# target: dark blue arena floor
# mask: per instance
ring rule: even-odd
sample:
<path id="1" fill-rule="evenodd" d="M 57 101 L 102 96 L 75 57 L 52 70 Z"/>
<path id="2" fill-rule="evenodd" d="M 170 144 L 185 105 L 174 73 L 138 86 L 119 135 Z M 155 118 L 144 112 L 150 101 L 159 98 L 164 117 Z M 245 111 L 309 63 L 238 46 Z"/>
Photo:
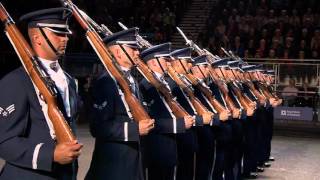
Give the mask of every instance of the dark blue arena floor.
<path id="1" fill-rule="evenodd" d="M 265 172 L 259 174 L 259 180 L 266 180 L 264 179 L 273 180 L 320 180 L 320 137 L 313 138 L 309 137 L 291 137 L 280 135 L 282 136 L 276 135 L 272 143 L 272 154 L 276 159 L 276 161 L 272 162 L 272 166 L 270 168 L 266 168 Z M 79 180 L 83 180 L 86 173 L 88 169 L 94 144 L 93 138 L 90 135 L 86 127 L 80 127 L 78 131 L 78 136 L 81 142 L 85 145 L 79 160 L 80 166 L 78 177 Z M 3 161 L 0 159 L 0 168 L 3 164 Z"/>

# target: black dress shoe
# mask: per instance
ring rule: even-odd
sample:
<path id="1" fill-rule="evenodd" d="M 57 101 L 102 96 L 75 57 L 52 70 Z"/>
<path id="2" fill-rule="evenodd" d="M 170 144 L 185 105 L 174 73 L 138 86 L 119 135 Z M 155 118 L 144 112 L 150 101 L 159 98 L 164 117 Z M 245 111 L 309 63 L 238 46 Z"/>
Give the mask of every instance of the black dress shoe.
<path id="1" fill-rule="evenodd" d="M 244 173 L 246 174 L 242 174 L 242 178 L 247 179 L 255 179 L 259 176 L 258 175 L 257 173 Z"/>
<path id="2" fill-rule="evenodd" d="M 262 167 L 257 167 L 255 172 L 264 172 L 264 168 Z"/>
<path id="3" fill-rule="evenodd" d="M 271 166 L 271 163 L 265 162 L 263 165 L 263 166 L 268 168 L 269 167 Z"/>
<path id="4" fill-rule="evenodd" d="M 269 157 L 269 161 L 275 161 L 275 158 L 271 156 Z"/>

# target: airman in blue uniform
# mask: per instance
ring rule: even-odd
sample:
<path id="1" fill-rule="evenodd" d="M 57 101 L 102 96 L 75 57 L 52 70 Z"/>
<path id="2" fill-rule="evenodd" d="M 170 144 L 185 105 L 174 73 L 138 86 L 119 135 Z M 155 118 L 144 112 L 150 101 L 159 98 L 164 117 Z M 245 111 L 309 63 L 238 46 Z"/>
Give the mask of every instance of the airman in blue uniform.
<path id="1" fill-rule="evenodd" d="M 177 100 L 186 110 L 190 115 L 194 115 L 196 121 L 195 126 L 188 130 L 186 130 L 186 133 L 177 135 L 178 157 L 178 161 L 177 180 L 186 180 L 195 178 L 196 162 L 196 153 L 198 149 L 197 127 L 201 126 L 205 123 L 208 124 L 212 121 L 213 115 L 212 113 L 209 113 L 204 116 L 199 116 L 196 111 L 187 95 L 185 93 L 171 78 L 168 78 L 168 83 L 173 93 L 177 98 Z M 192 61 L 191 56 L 191 48 L 185 48 L 183 49 L 179 49 L 174 51 L 170 53 L 171 58 L 170 60 L 170 64 L 179 75 L 182 80 L 190 86 L 192 86 L 186 77 L 185 73 L 190 71 L 190 66 L 188 66 L 188 62 Z"/>
<path id="2" fill-rule="evenodd" d="M 206 107 L 216 113 L 213 119 L 209 125 L 205 125 L 202 127 L 197 128 L 198 141 L 199 147 L 197 154 L 196 175 L 196 179 L 200 180 L 203 179 L 211 179 L 213 171 L 213 165 L 215 165 L 216 149 L 216 140 L 221 133 L 219 128 L 225 121 L 229 120 L 230 116 L 230 112 L 228 110 L 221 113 L 218 113 L 201 92 L 195 87 L 195 93 L 202 103 L 206 105 Z M 210 81 L 208 72 L 206 68 L 209 64 L 205 55 L 203 56 L 199 56 L 193 59 L 194 60 L 193 65 L 191 69 L 193 75 L 206 87 L 210 89 L 211 81 Z M 220 104 L 224 106 L 224 104 L 218 100 Z"/>
<path id="3" fill-rule="evenodd" d="M 233 171 L 234 165 L 234 161 L 233 136 L 233 128 L 232 126 L 234 113 L 231 118 L 227 121 L 221 123 L 218 129 L 218 134 L 216 142 L 217 142 L 215 167 L 214 167 L 212 179 L 223 179 L 223 175 L 225 179 L 234 179 L 234 175 Z M 220 71 L 220 68 L 228 67 L 228 63 L 229 59 L 224 57 L 223 59 L 219 59 L 214 61 L 211 65 L 216 72 L 220 79 L 227 79 L 228 77 Z M 225 100 L 220 91 L 217 85 L 216 82 L 212 82 L 209 86 L 214 93 L 216 98 L 223 104 L 225 104 Z M 238 102 L 234 99 L 237 98 L 232 94 L 230 90 L 228 92 L 233 101 Z M 240 109 L 240 106 L 236 107 Z"/>
<path id="4" fill-rule="evenodd" d="M 155 180 L 173 180 L 176 178 L 177 158 L 177 153 L 176 134 L 184 133 L 186 129 L 190 129 L 194 123 L 194 119 L 191 115 L 181 118 L 177 118 L 172 111 L 161 93 L 144 78 L 140 83 L 141 92 L 144 100 L 148 106 L 149 113 L 155 120 L 155 129 L 147 136 L 143 137 L 142 142 L 143 149 L 142 156 L 144 159 L 146 174 L 146 179 Z M 169 55 L 171 50 L 171 43 L 166 43 L 154 46 L 153 46 L 141 52 L 140 56 L 143 60 L 154 73 L 154 76 L 168 88 L 170 89 L 164 77 L 167 70 L 166 60 L 163 58 Z"/>
<path id="5" fill-rule="evenodd" d="M 92 93 L 93 99 L 92 109 L 90 123 L 90 129 L 91 133 L 95 138 L 95 146 L 91 163 L 90 168 L 85 179 L 92 180 L 106 179 L 119 180 L 143 180 L 143 173 L 141 157 L 140 137 L 148 134 L 154 128 L 154 120 L 150 119 L 141 120 L 139 123 L 135 122 L 125 101 L 123 95 L 124 95 L 116 81 L 109 73 L 105 72 L 93 83 Z M 139 100 L 141 97 L 138 84 L 131 73 L 130 69 L 134 66 L 128 58 L 128 54 L 134 56 L 138 55 L 137 50 L 136 38 L 137 28 L 130 29 L 118 32 L 104 38 L 104 41 L 114 56 L 116 61 L 130 84 L 131 90 Z"/>
<path id="6" fill-rule="evenodd" d="M 21 67 L 6 75 L 0 82 L 0 157 L 4 159 L 6 163 L 0 173 L 0 179 L 8 180 L 11 179 L 28 179 L 51 180 L 55 179 L 64 180 L 76 180 L 77 170 L 77 158 L 80 154 L 81 145 L 76 141 L 69 143 L 56 143 L 55 132 L 50 120 L 47 115 L 47 105 L 42 99 L 25 70 Z M 20 19 L 28 23 L 28 33 L 32 47 L 38 59 L 40 67 L 54 84 L 57 95 L 58 106 L 73 131 L 75 131 L 75 124 L 78 102 L 77 89 L 75 80 L 61 69 L 58 60 L 64 55 L 68 39 L 67 35 L 71 34 L 67 21 L 71 14 L 70 9 L 60 8 L 53 8 L 32 12 L 25 15 Z"/>

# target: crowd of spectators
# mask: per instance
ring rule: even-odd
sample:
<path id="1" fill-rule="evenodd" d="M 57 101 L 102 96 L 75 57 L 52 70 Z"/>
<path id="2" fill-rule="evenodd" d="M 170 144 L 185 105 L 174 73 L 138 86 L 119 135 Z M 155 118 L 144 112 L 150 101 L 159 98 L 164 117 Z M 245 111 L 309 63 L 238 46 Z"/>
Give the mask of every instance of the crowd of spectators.
<path id="1" fill-rule="evenodd" d="M 156 44 L 168 41 L 170 41 L 170 36 L 174 30 L 177 21 L 179 21 L 185 10 L 190 4 L 191 0 L 119 0 L 93 0 L 96 2 L 82 0 L 82 1 L 78 3 L 80 7 L 84 9 L 98 24 L 102 23 L 108 26 L 112 31 L 116 32 L 122 30 L 116 22 L 121 22 L 128 27 L 139 27 L 139 32 L 143 35 L 151 42 Z M 74 43 L 71 42 L 71 46 L 75 48 L 75 52 L 78 48 L 78 46 L 81 39 L 77 40 L 77 38 Z M 73 23 L 75 29 L 77 29 L 78 24 Z M 85 47 L 81 49 L 87 49 Z"/>
<path id="2" fill-rule="evenodd" d="M 122 30 L 116 22 L 121 22 L 128 27 L 139 27 L 139 32 L 153 44 L 158 44 L 163 42 L 170 41 L 170 36 L 175 30 L 176 23 L 180 20 L 184 12 L 191 3 L 192 0 L 89 0 L 78 0 L 74 2 L 79 8 L 85 12 L 95 21 L 99 24 L 105 24 L 111 31 L 116 32 Z M 26 13 L 37 10 L 56 7 L 62 6 L 61 5 L 59 0 L 48 0 L 44 1 L 32 0 L 25 1 L 23 0 L 17 0 L 13 1 L 9 0 L 4 0 L 3 3 L 9 13 L 15 21 L 27 39 L 26 24 L 19 23 L 19 17 Z M 70 28 L 73 32 L 72 36 L 69 40 L 67 53 L 71 54 L 76 53 L 94 53 L 85 37 L 85 33 L 76 21 L 72 18 L 70 23 Z M 9 42 L 4 33 L 0 33 L 0 78 L 17 66 L 19 66 L 19 62 Z M 80 93 L 85 99 L 92 76 L 91 75 L 85 78 L 83 77 L 78 77 L 80 88 Z"/>
<path id="3" fill-rule="evenodd" d="M 197 40 L 201 45 L 210 49 L 211 51 L 222 55 L 223 53 L 219 47 L 224 47 L 233 51 L 241 57 L 256 58 L 277 58 L 290 59 L 294 58 L 299 59 L 319 59 L 320 55 L 320 1 L 312 0 L 295 0 L 291 1 L 285 0 L 246 0 L 240 1 L 231 0 L 227 1 L 220 1 L 218 7 L 212 10 L 212 14 L 208 20 L 206 29 L 201 32 Z"/>
<path id="4" fill-rule="evenodd" d="M 206 28 L 199 34 L 197 41 L 204 47 L 206 47 L 215 53 L 223 55 L 219 50 L 221 46 L 232 50 L 242 57 L 271 58 L 278 58 L 318 59 L 320 56 L 320 1 L 312 0 L 244 0 L 240 1 L 232 0 L 224 1 L 220 0 L 217 7 L 213 9 Z M 75 3 L 97 22 L 105 24 L 114 32 L 122 30 L 117 24 L 118 20 L 130 28 L 135 26 L 140 28 L 140 33 L 146 36 L 148 40 L 155 44 L 170 41 L 170 37 L 175 30 L 176 25 L 193 0 L 95 0 L 79 0 Z M 39 9 L 59 6 L 59 1 L 55 0 L 50 0 L 43 2 L 32 3 L 28 1 L 17 0 L 14 4 L 8 1 L 4 2 L 9 12 L 18 23 L 18 17 L 27 12 Z M 81 27 L 75 22 L 70 23 L 74 33 L 69 44 L 69 52 L 89 52 L 91 49 L 85 40 Z M 8 43 L 0 43 L 0 52 L 6 52 L 12 50 Z M 17 11 L 12 11 L 11 8 L 18 9 Z"/>
<path id="5" fill-rule="evenodd" d="M 270 58 L 275 59 L 279 58 L 290 59 L 294 58 L 303 59 L 320 59 L 320 1 L 314 0 L 230 0 L 226 1 L 222 0 L 216 0 L 219 4 L 213 8 L 211 15 L 207 22 L 207 27 L 201 31 L 197 39 L 197 43 L 214 53 L 223 56 L 220 46 L 231 50 L 241 57 L 256 58 Z M 74 3 L 83 10 L 99 24 L 103 23 L 114 32 L 120 31 L 121 29 L 117 22 L 122 22 L 128 27 L 139 27 L 142 35 L 154 44 L 170 41 L 170 36 L 176 31 L 175 27 L 193 0 L 82 0 L 78 0 Z M 44 1 L 32 0 L 28 1 L 22 0 L 4 0 L 3 3 L 21 30 L 26 31 L 18 20 L 21 15 L 35 10 L 60 6 L 59 0 L 48 0 Z M 73 18 L 70 23 L 73 34 L 68 47 L 68 53 L 93 53 L 92 49 L 86 40 L 84 32 L 78 24 Z M 18 66 L 19 62 L 11 60 L 11 57 L 16 57 L 11 46 L 4 33 L 0 33 L 0 51 L 1 55 L 0 60 L 0 78 L 14 67 Z M 79 80 L 82 86 L 79 93 L 86 94 L 91 81 L 91 76 Z"/>
<path id="6" fill-rule="evenodd" d="M 99 24 L 105 24 L 108 28 L 114 32 L 122 30 L 116 22 L 120 21 L 128 27 L 139 27 L 140 33 L 144 35 L 153 43 L 159 43 L 171 40 L 170 36 L 175 29 L 176 22 L 179 21 L 184 12 L 192 0 L 89 0 L 78 0 L 74 3 Z M 61 6 L 59 0 L 53 0 L 39 1 L 35 0 L 25 1 L 21 0 L 13 1 L 6 0 L 4 4 L 9 12 L 13 17 L 19 26 L 20 24 L 18 20 L 21 15 L 39 9 L 56 7 Z M 91 49 L 85 38 L 84 33 L 79 25 L 72 19 L 70 25 L 74 33 L 69 43 L 68 52 L 74 53 L 75 52 L 89 52 Z M 12 50 L 11 46 L 7 43 L 0 43 L 0 52 L 7 52 Z M 0 36 L 0 41 L 7 41 L 4 37 L 4 32 Z"/>

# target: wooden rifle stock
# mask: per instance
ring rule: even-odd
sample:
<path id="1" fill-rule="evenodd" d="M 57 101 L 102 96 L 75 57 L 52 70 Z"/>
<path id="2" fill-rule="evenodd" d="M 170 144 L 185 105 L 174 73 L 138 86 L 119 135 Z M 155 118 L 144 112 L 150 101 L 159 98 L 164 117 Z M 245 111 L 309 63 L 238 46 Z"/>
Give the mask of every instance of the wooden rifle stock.
<path id="1" fill-rule="evenodd" d="M 251 81 L 246 81 L 248 82 L 244 82 L 250 89 L 253 94 L 257 97 L 259 102 L 267 100 L 266 99 L 264 96 L 264 92 L 263 95 L 261 94 L 259 90 L 256 89 L 254 85 Z"/>
<path id="2" fill-rule="evenodd" d="M 231 86 L 239 100 L 241 105 L 243 106 L 245 110 L 249 109 L 249 104 L 252 102 L 248 97 L 244 96 L 238 88 L 239 87 L 235 87 L 233 83 Z M 195 49 L 199 55 L 207 55 L 208 58 L 213 59 L 214 59 L 212 54 L 208 51 L 204 49 L 205 50 L 200 50 L 199 48 L 195 48 Z M 226 103 L 229 104 L 230 109 L 235 108 L 234 104 L 230 102 L 232 102 L 231 98 L 227 96 L 225 96 Z M 227 91 L 224 91 L 224 94 L 228 94 Z M 210 68 L 212 69 L 211 66 Z M 213 72 L 212 70 L 211 72 Z M 228 102 L 227 100 L 228 98 Z"/>
<path id="3" fill-rule="evenodd" d="M 220 113 L 225 110 L 226 110 L 223 105 L 222 105 L 214 98 L 213 97 L 212 92 L 208 92 L 202 88 L 203 89 L 202 91 L 214 107 Z M 227 91 L 219 85 L 218 81 L 217 84 L 218 85 L 220 90 L 223 92 L 227 108 L 228 109 L 232 111 L 233 110 L 236 108 L 233 102 L 229 96 Z M 192 43 L 188 43 L 188 45 L 192 47 L 198 54 L 199 56 L 204 55 L 206 55 L 209 59 L 213 59 L 212 57 L 213 55 L 206 50 L 205 49 L 201 50 L 196 44 Z M 209 68 L 210 76 L 211 76 L 214 81 L 215 79 L 212 73 L 212 67 L 208 66 Z M 210 93 L 211 95 L 211 96 L 209 95 Z M 211 61 L 213 60 L 209 60 Z M 216 105 L 213 105 L 214 104 Z"/>
<path id="4" fill-rule="evenodd" d="M 222 112 L 226 111 L 225 107 L 218 102 L 214 97 L 214 96 L 209 88 L 204 86 L 205 85 L 201 84 L 199 80 L 195 78 L 192 74 L 188 73 L 187 72 L 186 76 L 196 88 L 198 88 L 208 100 L 215 110 L 217 110 L 218 113 L 224 113 Z"/>
<path id="5" fill-rule="evenodd" d="M 220 89 L 224 95 L 227 106 L 231 109 L 230 110 L 236 109 L 236 107 L 228 93 L 230 91 L 227 88 L 227 86 L 224 86 L 217 82 L 218 85 Z M 239 102 L 244 109 L 247 110 L 250 108 L 248 103 L 243 96 L 243 95 L 239 89 L 232 84 L 232 81 L 231 83 L 231 87 L 235 93 L 235 96 L 238 98 Z M 214 72 L 214 71 L 212 67 L 209 67 L 209 71 L 212 78 L 216 80 L 216 78 L 214 78 L 219 76 Z"/>
<path id="6" fill-rule="evenodd" d="M 262 92 L 264 96 L 268 99 L 272 98 L 279 99 L 278 97 L 273 94 L 273 93 L 269 91 L 268 87 L 266 87 L 263 83 L 259 82 L 257 82 L 257 86 L 258 86 L 261 92 L 261 94 Z"/>
<path id="7" fill-rule="evenodd" d="M 167 87 L 161 82 L 156 78 L 155 78 L 154 74 L 144 62 L 139 58 L 134 58 L 133 61 L 134 63 L 144 76 L 161 94 L 164 98 L 170 108 L 175 116 L 178 118 L 184 118 L 184 117 L 189 115 L 187 111 L 175 100 L 175 98 Z"/>
<path id="8" fill-rule="evenodd" d="M 5 27 L 6 34 L 20 59 L 22 64 L 34 85 L 36 89 L 38 89 L 40 94 L 45 102 L 48 106 L 48 116 L 52 123 L 55 131 L 56 138 L 58 143 L 69 142 L 74 141 L 75 137 L 72 132 L 63 115 L 59 109 L 56 100 L 56 96 L 52 90 L 46 82 L 45 77 L 41 73 L 41 71 L 37 65 L 37 58 L 33 50 L 27 42 L 2 4 L 0 2 L 0 20 L 4 23 Z"/>
<path id="9" fill-rule="evenodd" d="M 164 97 L 164 99 L 170 108 L 173 114 L 178 118 L 184 118 L 184 117 L 189 115 L 186 111 L 175 99 L 168 88 L 162 82 L 157 79 L 152 71 L 141 59 L 137 57 L 138 58 L 133 58 L 131 62 L 135 65 L 135 66 L 146 79 L 146 80 L 156 88 L 158 92 L 160 92 L 162 97 Z M 113 33 L 105 26 L 104 25 L 101 27 L 90 18 L 92 24 L 93 23 L 94 23 L 96 28 L 99 28 L 102 32 L 103 30 L 105 35 Z M 145 47 L 151 47 L 152 45 L 148 42 L 138 35 L 137 37 L 139 44 L 141 44 Z"/>
<path id="10" fill-rule="evenodd" d="M 74 16 L 76 20 L 80 25 L 86 32 L 87 39 L 99 57 L 102 63 L 111 76 L 117 81 L 122 91 L 123 91 L 125 100 L 127 103 L 134 120 L 138 122 L 147 119 L 151 119 L 150 117 L 138 100 L 133 93 L 132 93 L 127 80 L 126 80 L 121 72 L 117 66 L 112 60 L 112 55 L 110 54 L 103 41 L 96 31 L 92 28 L 90 24 L 81 14 L 78 8 L 73 4 L 71 0 L 66 0 L 62 2 L 72 10 Z"/>
<path id="11" fill-rule="evenodd" d="M 206 113 L 210 112 L 209 111 L 200 101 L 198 98 L 196 98 L 194 94 L 192 89 L 186 84 L 185 83 L 180 77 L 176 71 L 175 71 L 171 65 L 168 65 L 168 73 L 170 76 L 178 85 L 187 95 L 193 106 L 198 115 L 202 116 L 203 115 Z"/>
<path id="12" fill-rule="evenodd" d="M 267 81 L 263 76 L 259 76 L 259 72 L 258 75 L 258 80 L 255 82 L 257 82 L 256 84 L 258 88 L 259 88 L 261 92 L 266 98 L 270 99 L 271 98 L 275 98 L 273 99 L 279 100 L 279 97 L 273 93 L 272 92 L 268 87 L 268 85 Z"/>
<path id="13" fill-rule="evenodd" d="M 239 88 L 234 85 L 233 82 L 228 83 L 230 84 L 230 86 L 235 94 L 238 98 L 238 99 L 245 110 L 246 110 L 250 109 L 250 105 L 249 105 L 251 102 L 250 98 L 249 100 L 248 97 L 243 94 L 242 93 Z"/>
<path id="14" fill-rule="evenodd" d="M 229 110 L 230 109 L 231 111 L 235 111 L 233 110 L 237 109 L 234 103 L 229 95 L 227 87 L 220 83 L 224 83 L 225 82 L 220 82 L 218 81 L 223 81 L 216 78 L 219 76 L 213 71 L 212 67 L 208 66 L 209 70 L 209 74 L 211 78 L 215 81 L 218 87 L 222 93 L 225 100 L 226 104 Z"/>
<path id="15" fill-rule="evenodd" d="M 266 86 L 266 90 L 277 100 L 281 99 L 279 97 L 273 89 L 272 85 L 270 84 L 265 83 L 267 84 L 264 86 Z"/>

